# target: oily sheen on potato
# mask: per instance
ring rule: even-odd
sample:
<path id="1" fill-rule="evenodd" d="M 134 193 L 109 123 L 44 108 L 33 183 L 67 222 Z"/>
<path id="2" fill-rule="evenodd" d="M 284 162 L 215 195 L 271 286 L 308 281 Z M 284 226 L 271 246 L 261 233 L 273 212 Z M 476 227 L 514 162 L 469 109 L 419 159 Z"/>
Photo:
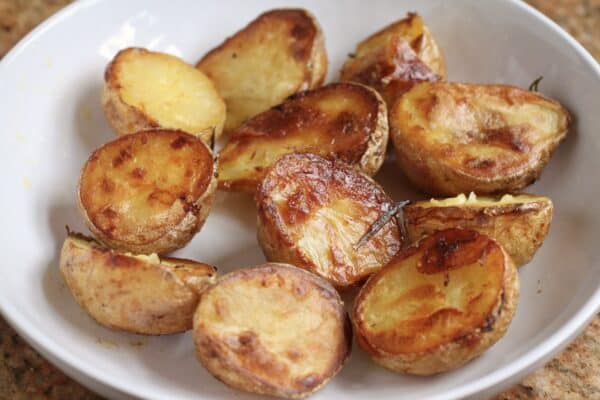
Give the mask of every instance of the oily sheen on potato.
<path id="1" fill-rule="evenodd" d="M 121 135 L 133 133 L 143 130 L 155 128 L 178 129 L 200 137 L 208 143 L 221 134 L 225 121 L 225 103 L 218 93 L 212 81 L 200 71 L 177 57 L 163 53 L 150 51 L 142 48 L 127 48 L 119 52 L 107 67 L 105 73 L 105 84 L 102 99 L 105 114 L 109 122 L 117 134 Z"/>
<path id="2" fill-rule="evenodd" d="M 139 253 L 165 253 L 184 246 L 202 226 L 212 205 L 217 184 L 216 173 L 217 167 L 210 150 L 202 140 L 184 132 L 169 130 L 150 130 L 120 137 L 94 151 L 82 169 L 78 189 L 79 208 L 89 228 L 100 241 L 114 248 Z"/>
<path id="3" fill-rule="evenodd" d="M 355 81 L 372 87 L 382 94 L 389 108 L 393 105 L 394 101 L 416 83 L 426 81 L 436 81 L 444 79 L 446 75 L 445 62 L 441 51 L 423 20 L 418 14 L 409 13 L 406 18 L 393 23 L 359 43 L 354 53 L 350 55 L 340 71 L 340 81 Z"/>
<path id="4" fill-rule="evenodd" d="M 334 83 L 323 87 L 293 95 L 282 103 L 250 119 L 240 127 L 234 130 L 228 142 L 219 154 L 219 187 L 229 190 L 240 190 L 254 192 L 269 166 L 283 154 L 298 152 L 317 154 L 330 159 L 340 160 L 356 167 L 368 175 L 374 175 L 383 163 L 388 139 L 387 110 L 385 104 L 377 92 L 365 86 L 351 83 Z"/>
<path id="5" fill-rule="evenodd" d="M 570 118 L 568 112 L 557 102 L 530 91 L 503 85 L 466 84 L 441 82 L 417 84 L 401 98 L 390 111 L 390 133 L 399 166 L 413 183 L 422 190 L 433 195 L 452 196 L 473 191 L 480 194 L 509 193 L 517 191 L 530 184 L 538 178 L 557 146 L 566 136 Z"/>
<path id="6" fill-rule="evenodd" d="M 395 216 L 366 242 L 358 245 L 361 238 L 392 202 L 380 186 L 365 175 L 340 162 L 328 160 L 316 155 L 293 153 L 282 157 L 270 168 L 255 194 L 258 207 L 258 239 L 267 260 L 289 263 L 315 273 L 340 288 L 357 284 L 387 263 L 401 247 L 401 239 Z"/>
<path id="7" fill-rule="evenodd" d="M 320 86 L 326 74 L 327 60 L 321 28 L 312 14 L 302 9 L 274 9 L 260 15 L 248 25 L 208 53 L 197 63 L 197 67 L 213 80 L 219 92 L 225 100 L 227 108 L 225 130 L 229 131 L 239 126 L 247 119 L 276 105 L 294 93 Z"/>
<path id="8" fill-rule="evenodd" d="M 95 241 L 82 235 L 70 233 L 63 245 L 60 256 L 60 270 L 67 285 L 77 302 L 99 323 L 110 328 L 144 335 L 162 335 L 182 332 L 192 328 L 193 315 L 199 300 L 200 293 L 216 280 L 216 270 L 208 265 L 188 260 L 172 258 L 160 258 L 154 254 L 149 256 L 137 255 L 115 251 L 104 247 Z"/>
<path id="9" fill-rule="evenodd" d="M 377 363 L 396 372 L 420 375 L 429 375 L 449 370 L 460 366 L 484 352 L 504 335 L 512 319 L 517 305 L 519 288 L 517 271 L 511 259 L 498 243 L 486 236 L 472 230 L 446 229 L 424 238 L 416 244 L 400 253 L 388 264 L 369 279 L 356 298 L 352 315 L 355 334 L 360 345 Z"/>
<path id="10" fill-rule="evenodd" d="M 483 196 L 477 196 L 472 192 L 468 197 L 463 194 L 456 197 L 415 202 L 404 207 L 403 213 L 408 242 L 412 243 L 439 230 L 450 228 L 459 228 L 472 229 L 489 236 L 498 242 L 511 257 L 516 266 L 521 266 L 529 262 L 543 242 L 549 230 L 553 214 L 553 205 L 550 198 L 528 194 L 506 195 L 493 197 Z"/>
<path id="11" fill-rule="evenodd" d="M 324 386 L 342 367 L 351 352 L 351 331 L 348 318 L 339 295 L 333 287 L 321 278 L 289 265 L 268 263 L 259 266 L 242 269 L 224 275 L 218 282 L 203 294 L 194 317 L 194 340 L 198 358 L 211 374 L 228 385 L 249 392 L 286 398 L 303 398 Z"/>

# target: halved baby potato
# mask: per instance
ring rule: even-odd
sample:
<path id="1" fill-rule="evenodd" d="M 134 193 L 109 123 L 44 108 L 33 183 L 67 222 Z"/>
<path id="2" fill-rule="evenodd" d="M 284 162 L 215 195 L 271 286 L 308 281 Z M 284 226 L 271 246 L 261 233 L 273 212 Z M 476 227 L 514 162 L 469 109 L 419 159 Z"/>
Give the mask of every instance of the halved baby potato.
<path id="1" fill-rule="evenodd" d="M 398 164 L 410 180 L 422 190 L 433 195 L 450 196 L 472 192 L 483 194 L 516 192 L 536 180 L 558 145 L 566 136 L 570 118 L 568 112 L 557 102 L 530 91 L 504 85 L 489 85 L 436 82 L 418 84 L 402 96 L 390 111 L 390 132 Z"/>
<path id="2" fill-rule="evenodd" d="M 233 132 L 231 137 L 219 155 L 219 187 L 228 190 L 240 190 L 254 192 L 258 184 L 264 176 L 267 168 L 281 155 L 294 152 L 313 153 L 331 159 L 340 160 L 356 167 L 368 175 L 374 175 L 382 165 L 388 140 L 387 108 L 385 104 L 377 92 L 365 86 L 351 83 L 334 83 L 317 89 L 300 93 L 292 96 L 282 103 L 254 117 Z"/>
<path id="3" fill-rule="evenodd" d="M 359 245 L 361 239 L 378 219 L 393 203 L 380 186 L 367 176 L 340 162 L 327 160 L 317 155 L 292 153 L 282 157 L 270 168 L 255 194 L 258 207 L 258 240 L 268 261 L 286 262 L 310 271 L 326 279 L 340 289 L 359 283 L 388 262 L 401 247 L 401 238 L 395 216 L 366 242 Z"/>
<path id="4" fill-rule="evenodd" d="M 449 370 L 460 366 L 484 352 L 504 335 L 513 317 L 518 302 L 519 284 L 517 271 L 510 257 L 497 242 L 473 230 L 449 229 L 437 232 L 423 239 L 415 245 L 401 252 L 388 264 L 369 279 L 356 298 L 352 315 L 355 334 L 360 345 L 376 362 L 393 371 L 418 375 L 429 375 Z"/>
<path id="5" fill-rule="evenodd" d="M 313 15 L 304 9 L 276 9 L 263 13 L 244 28 L 205 55 L 196 66 L 214 81 L 227 106 L 227 116 L 224 130 L 229 131 L 238 127 L 247 119 L 276 105 L 294 93 L 320 86 L 325 78 L 327 67 L 327 58 L 321 28 Z"/>
<path id="6" fill-rule="evenodd" d="M 342 367 L 351 352 L 351 329 L 342 301 L 334 288 L 321 278 L 289 265 L 268 263 L 259 266 L 237 270 L 222 276 L 218 283 L 203 293 L 194 318 L 194 339 L 198 359 L 215 377 L 230 386 L 249 392 L 287 398 L 303 398 L 324 386 Z"/>
<path id="7" fill-rule="evenodd" d="M 423 20 L 418 14 L 409 13 L 406 18 L 393 23 L 359 43 L 354 54 L 345 62 L 340 73 L 340 81 L 353 81 L 365 84 L 374 88 L 382 95 L 390 109 L 395 100 L 408 90 L 416 83 L 426 81 L 435 81 L 444 79 L 446 75 L 445 62 L 441 51 Z"/>
<path id="8" fill-rule="evenodd" d="M 120 137 L 94 151 L 82 169 L 78 187 L 78 199 L 79 207 L 89 228 L 100 241 L 111 247 L 136 253 L 165 253 L 184 246 L 201 227 L 207 217 L 213 201 L 217 185 L 217 165 L 210 150 L 202 140 L 184 132 L 171 130 L 150 130 Z"/>
<path id="9" fill-rule="evenodd" d="M 147 256 L 115 251 L 104 247 L 94 240 L 78 234 L 69 233 L 62 247 L 60 258 L 60 270 L 67 285 L 77 302 L 99 323 L 107 327 L 138 334 L 159 335 L 178 333 L 191 329 L 193 324 L 193 316 L 201 293 L 216 280 L 216 269 L 208 265 L 189 260 L 172 258 L 160 258 L 155 254 Z"/>
<path id="10" fill-rule="evenodd" d="M 226 117 L 225 103 L 218 93 L 212 81 L 200 71 L 177 57 L 163 53 L 150 51 L 142 48 L 127 48 L 119 52 L 107 67 L 105 73 L 105 83 L 102 100 L 106 117 L 117 134 L 122 135 L 155 128 L 178 129 L 200 137 L 208 143 L 221 134 Z"/>
<path id="11" fill-rule="evenodd" d="M 506 195 L 494 197 L 477 196 L 472 192 L 468 197 L 463 194 L 452 198 L 418 201 L 408 205 L 403 208 L 404 221 L 408 242 L 412 243 L 439 230 L 450 228 L 473 229 L 496 240 L 512 258 L 516 266 L 521 266 L 529 262 L 543 242 L 549 230 L 553 214 L 553 205 L 550 198 L 528 194 Z"/>

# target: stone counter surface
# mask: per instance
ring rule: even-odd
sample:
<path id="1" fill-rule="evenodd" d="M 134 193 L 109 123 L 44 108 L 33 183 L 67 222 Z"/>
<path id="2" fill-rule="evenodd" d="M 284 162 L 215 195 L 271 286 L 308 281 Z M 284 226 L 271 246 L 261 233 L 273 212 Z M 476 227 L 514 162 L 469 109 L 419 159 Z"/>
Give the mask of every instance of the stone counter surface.
<path id="1" fill-rule="evenodd" d="M 541 399 L 600 399 L 600 316 L 597 316 L 587 329 L 564 351 L 545 366 L 528 377 L 522 382 L 499 396 L 494 400 Z M 37 400 L 62 399 L 84 400 L 100 398 L 67 377 L 39 355 L 19 337 L 11 327 L 0 317 L 0 400 Z M 558 23 L 569 32 L 587 48 L 597 60 L 600 60 L 600 0 L 530 0 L 529 2 Z M 21 37 L 43 20 L 71 1 L 68 0 L 0 0 L 0 58 L 4 55 Z"/>

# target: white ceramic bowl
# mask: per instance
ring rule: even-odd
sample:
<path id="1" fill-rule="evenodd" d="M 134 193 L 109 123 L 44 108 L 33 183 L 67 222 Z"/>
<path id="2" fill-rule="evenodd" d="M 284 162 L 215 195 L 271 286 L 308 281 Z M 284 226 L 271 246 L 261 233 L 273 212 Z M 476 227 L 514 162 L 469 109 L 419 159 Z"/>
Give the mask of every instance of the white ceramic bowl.
<path id="1" fill-rule="evenodd" d="M 212 378 L 195 359 L 190 334 L 151 338 L 113 332 L 96 325 L 76 304 L 61 280 L 57 265 L 58 250 L 65 236 L 65 225 L 84 230 L 74 202 L 78 171 L 92 149 L 114 137 L 103 116 L 99 100 L 104 66 L 120 48 L 135 45 L 172 53 L 192 62 L 264 10 L 285 5 L 303 6 L 315 13 L 323 27 L 330 61 L 329 80 L 335 79 L 342 62 L 358 40 L 414 9 L 422 14 L 445 53 L 451 80 L 478 82 L 502 82 L 525 87 L 536 77 L 542 74 L 541 91 L 568 106 L 575 118 L 573 129 L 531 191 L 550 196 L 555 202 L 555 217 L 549 237 L 531 264 L 521 269 L 522 294 L 517 314 L 506 336 L 487 353 L 459 370 L 429 378 L 416 378 L 393 374 L 373 364 L 357 346 L 346 368 L 314 398 L 447 399 L 469 396 L 484 398 L 517 381 L 545 361 L 568 342 L 593 317 L 600 304 L 600 188 L 598 178 L 600 167 L 600 68 L 582 47 L 544 16 L 518 1 L 360 1 L 328 2 L 315 0 L 277 1 L 159 1 L 138 0 L 125 2 L 87 1 L 75 3 L 44 23 L 12 50 L 0 64 L 0 165 L 3 169 L 0 202 L 3 217 L 0 309 L 9 322 L 37 349 L 73 377 L 102 394 L 117 398 L 135 396 L 151 399 L 246 398 Z M 256 243 L 254 206 L 248 196 L 222 195 L 203 230 L 181 254 L 219 266 L 221 272 L 264 261 Z M 379 176 L 396 199 L 407 195 L 391 166 Z"/>

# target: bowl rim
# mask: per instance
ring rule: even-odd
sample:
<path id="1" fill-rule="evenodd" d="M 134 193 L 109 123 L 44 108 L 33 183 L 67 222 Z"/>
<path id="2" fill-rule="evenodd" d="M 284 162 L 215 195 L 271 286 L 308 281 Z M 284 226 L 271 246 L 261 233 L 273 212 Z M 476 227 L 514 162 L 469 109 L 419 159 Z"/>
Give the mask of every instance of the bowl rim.
<path id="1" fill-rule="evenodd" d="M 471 396 L 507 382 L 513 377 L 531 370 L 552 356 L 565 346 L 581 332 L 600 310 L 600 285 L 577 311 L 562 326 L 536 346 L 501 368 L 479 379 L 453 388 L 441 394 L 434 394 L 426 398 L 430 400 L 445 400 Z M 53 339 L 34 327 L 30 321 L 19 313 L 17 308 L 0 293 L 0 315 L 33 347 L 53 363 L 61 366 L 61 370 L 75 380 L 96 383 L 130 396 L 141 396 L 151 400 L 158 399 L 154 394 L 138 386 L 128 384 L 123 380 L 116 381 L 93 365 L 82 363 L 73 354 L 63 351 L 59 344 Z M 34 41 L 54 26 L 83 9 L 106 0 L 80 0 L 66 6 L 40 24 L 19 41 L 0 61 L 0 74 Z M 567 42 L 600 79 L 600 65 L 588 51 L 575 39 L 555 22 L 532 6 L 520 0 L 506 0 L 507 5 L 519 8 L 519 12 L 526 13 L 538 20 L 554 34 Z"/>

